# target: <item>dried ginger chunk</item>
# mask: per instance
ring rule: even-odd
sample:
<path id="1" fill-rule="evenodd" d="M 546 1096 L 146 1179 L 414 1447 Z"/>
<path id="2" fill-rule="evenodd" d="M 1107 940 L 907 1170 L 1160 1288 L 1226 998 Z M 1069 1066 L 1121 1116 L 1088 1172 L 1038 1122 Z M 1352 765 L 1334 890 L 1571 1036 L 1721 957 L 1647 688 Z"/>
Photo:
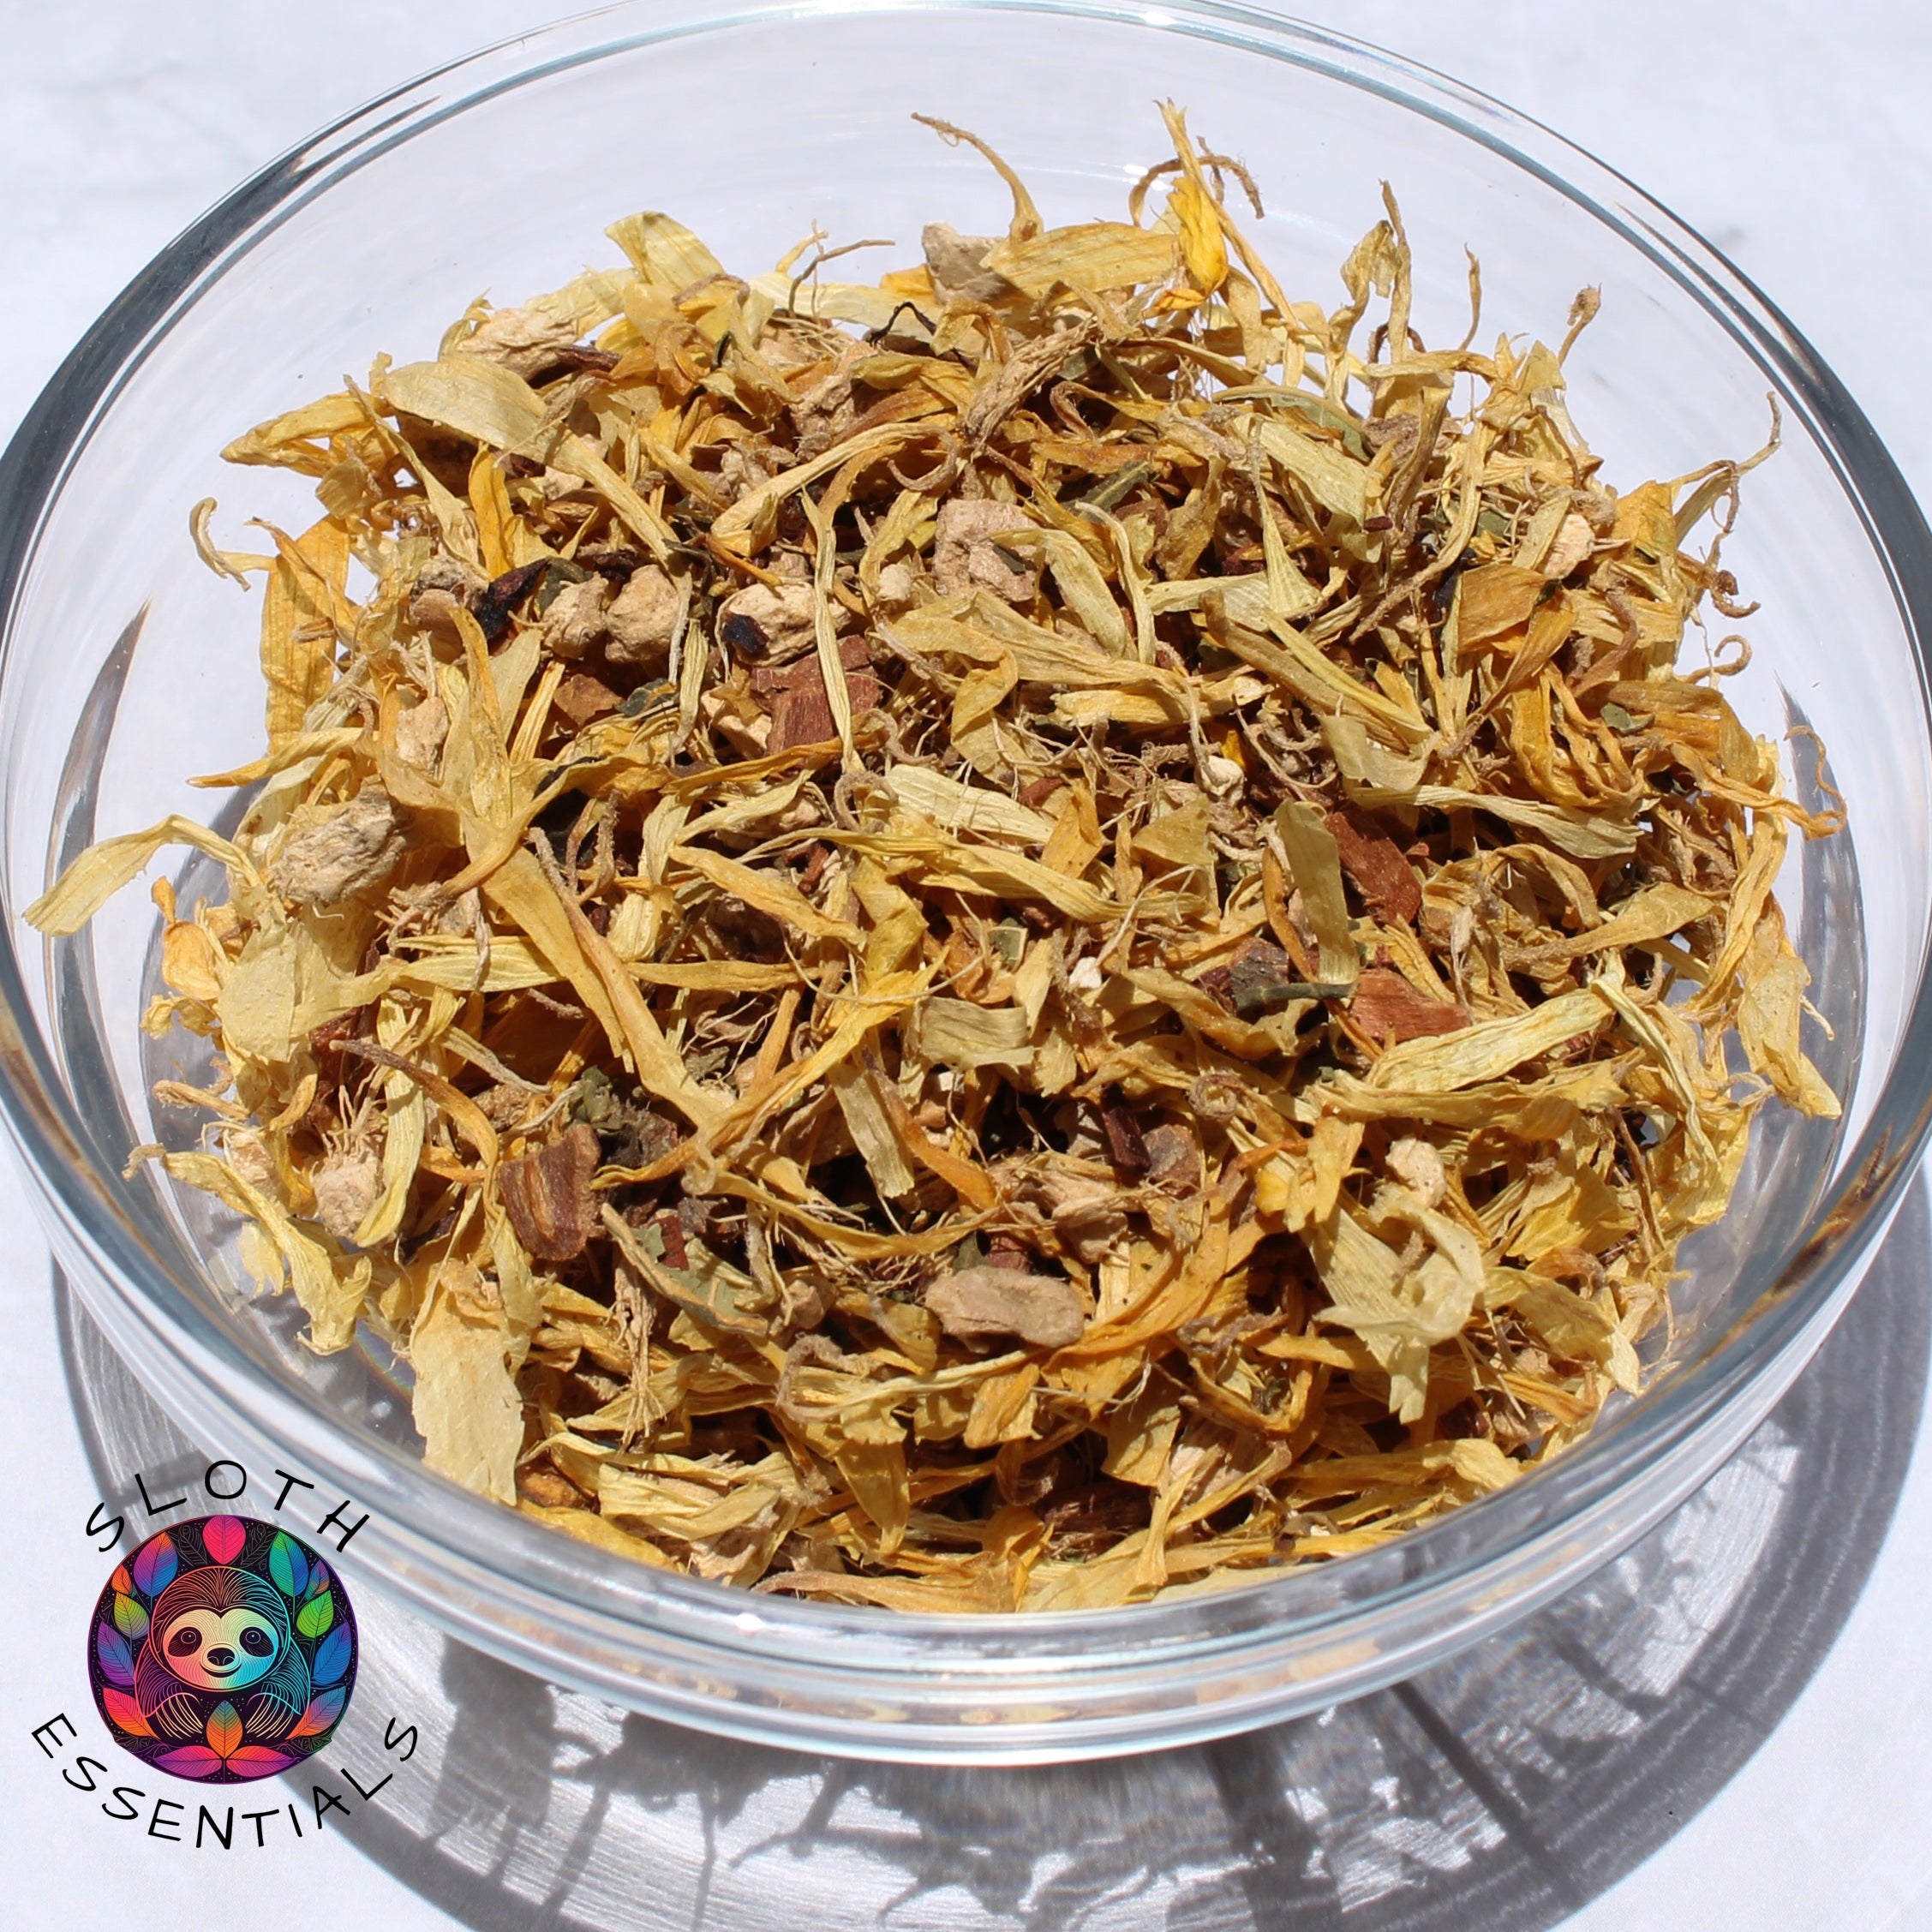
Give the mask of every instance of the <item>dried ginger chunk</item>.
<path id="1" fill-rule="evenodd" d="M 350 1242 L 380 1192 L 380 1162 L 376 1154 L 367 1149 L 345 1151 L 325 1160 L 311 1175 L 318 1221 L 339 1241 Z"/>
<path id="2" fill-rule="evenodd" d="M 543 622 L 543 643 L 554 659 L 574 662 L 599 648 L 610 632 L 611 585 L 601 575 L 593 574 L 581 582 L 564 586 L 552 601 Z"/>
<path id="3" fill-rule="evenodd" d="M 926 224 L 921 236 L 925 261 L 936 289 L 948 300 L 995 301 L 1012 292 L 1012 285 L 1004 276 L 985 266 L 985 259 L 997 244 L 996 237 L 962 236 L 943 221 Z"/>
<path id="4" fill-rule="evenodd" d="M 488 359 L 529 380 L 556 368 L 562 352 L 575 345 L 575 333 L 554 318 L 529 309 L 511 308 L 495 311 L 484 319 L 473 332 L 455 344 L 454 353 Z"/>
<path id="5" fill-rule="evenodd" d="M 935 585 L 942 596 L 977 587 L 1017 604 L 1028 604 L 1038 592 L 1040 573 L 1038 561 L 998 544 L 1000 536 L 1032 529 L 1032 521 L 1020 507 L 992 500 L 954 500 L 943 505 L 938 514 L 933 569 Z"/>
<path id="6" fill-rule="evenodd" d="M 604 617 L 608 633 L 606 652 L 613 664 L 660 667 L 666 662 L 676 631 L 682 601 L 678 589 L 663 571 L 655 565 L 646 565 L 633 573 L 609 605 Z"/>
<path id="7" fill-rule="evenodd" d="M 403 858 L 408 842 L 405 828 L 391 798 L 378 780 L 367 779 L 354 798 L 291 834 L 271 869 L 270 880 L 285 897 L 300 905 L 329 906 L 373 889 L 388 878 Z"/>
<path id="8" fill-rule="evenodd" d="M 1086 1322 L 1078 1292 L 1065 1279 L 1018 1272 L 1011 1268 L 984 1265 L 960 1270 L 928 1286 L 924 1305 L 938 1317 L 946 1334 L 967 1340 L 1010 1336 L 1037 1347 L 1056 1348 L 1079 1339 Z"/>
<path id="9" fill-rule="evenodd" d="M 718 636 L 736 654 L 750 661 L 783 662 L 812 647 L 816 605 L 810 586 L 793 583 L 774 586 L 754 583 L 735 592 L 720 606 Z"/>

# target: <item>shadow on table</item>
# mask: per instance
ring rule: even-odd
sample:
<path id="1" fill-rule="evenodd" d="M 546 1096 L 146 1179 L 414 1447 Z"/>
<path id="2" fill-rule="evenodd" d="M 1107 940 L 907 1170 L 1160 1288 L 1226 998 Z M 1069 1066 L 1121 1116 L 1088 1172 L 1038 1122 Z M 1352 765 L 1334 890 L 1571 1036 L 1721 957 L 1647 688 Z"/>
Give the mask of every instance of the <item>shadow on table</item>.
<path id="1" fill-rule="evenodd" d="M 1714 1480 L 1635 1548 L 1534 1618 L 1398 1687 L 1235 1740 L 1139 1758 L 1025 1770 L 955 1770 L 814 1758 L 687 1732 L 553 1687 L 452 1641 L 370 1592 L 362 1599 L 361 1714 L 402 1714 L 423 1738 L 415 1762 L 343 1828 L 399 1881 L 478 1932 L 815 1927 L 1283 1932 L 1305 1927 L 1539 1932 L 1575 1911 L 1645 1858 L 1715 1794 L 1768 1736 L 1818 1666 L 1864 1585 L 1905 1475 L 1923 1396 L 1929 1340 L 1927 1202 L 1916 1188 L 1859 1295 L 1822 1352 L 1769 1419 Z M 55 1284 L 75 1411 L 105 1492 L 117 1472 L 193 1457 L 60 1282 Z"/>

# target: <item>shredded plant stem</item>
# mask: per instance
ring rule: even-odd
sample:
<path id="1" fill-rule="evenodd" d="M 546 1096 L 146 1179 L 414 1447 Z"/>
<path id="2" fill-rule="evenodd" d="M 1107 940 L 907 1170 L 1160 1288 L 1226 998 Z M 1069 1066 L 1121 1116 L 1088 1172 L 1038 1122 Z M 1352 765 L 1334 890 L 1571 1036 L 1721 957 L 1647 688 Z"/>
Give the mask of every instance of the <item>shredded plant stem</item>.
<path id="1" fill-rule="evenodd" d="M 1641 1376 L 1636 1344 L 1664 1315 L 1679 1241 L 1723 1214 L 1760 1104 L 1837 1113 L 1800 1041 L 1808 981 L 1772 892 L 1789 835 L 1836 829 L 1782 795 L 1778 750 L 1743 727 L 1721 688 L 1748 652 L 1678 668 L 1687 623 L 1748 615 L 1701 522 L 1733 517 L 1744 462 L 1616 491 L 1570 419 L 1562 362 L 1597 302 L 1581 296 L 1563 347 L 1427 350 L 1412 322 L 1410 255 L 1395 200 L 1343 266 L 1343 306 L 1289 302 L 1226 203 L 1255 186 L 1165 110 L 1175 158 L 1148 170 L 1124 218 L 1052 229 L 991 151 L 1015 209 L 1003 238 L 927 227 L 921 266 L 834 284 L 821 235 L 746 282 L 664 213 L 611 227 L 625 263 L 508 310 L 474 303 L 438 350 L 255 428 L 225 453 L 315 478 L 321 520 L 255 553 L 218 548 L 211 504 L 191 517 L 204 559 L 262 595 L 266 754 L 201 784 L 254 788 L 232 841 L 180 818 L 93 847 L 27 914 L 45 932 L 71 933 L 170 843 L 194 844 L 227 870 L 228 900 L 182 910 L 159 885 L 164 985 L 145 1022 L 214 1042 L 212 1085 L 157 1095 L 210 1116 L 199 1151 L 141 1153 L 234 1211 L 250 1271 L 299 1297 L 320 1352 L 368 1327 L 409 1361 L 428 1467 L 601 1547 L 727 1583 L 920 1612 L 1069 1610 L 1151 1599 L 1369 1548 L 1557 1455 Z"/>

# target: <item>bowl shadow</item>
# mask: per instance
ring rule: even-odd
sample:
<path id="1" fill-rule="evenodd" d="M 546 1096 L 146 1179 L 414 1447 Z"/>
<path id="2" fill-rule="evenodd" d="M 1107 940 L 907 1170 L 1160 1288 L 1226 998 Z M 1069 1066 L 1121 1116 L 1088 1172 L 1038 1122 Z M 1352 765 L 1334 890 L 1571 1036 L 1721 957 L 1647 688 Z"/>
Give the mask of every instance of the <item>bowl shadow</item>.
<path id="1" fill-rule="evenodd" d="M 357 1706 L 418 1726 L 416 1763 L 352 1814 L 343 1832 L 398 1881 L 477 1932 L 700 1932 L 838 1923 L 926 1932 L 957 1927 L 1042 1932 L 1289 1932 L 1340 1925 L 1371 1932 L 1435 1932 L 1480 1922 L 1497 1932 L 1543 1932 L 1608 1887 L 1680 1829 L 1762 1744 L 1817 1668 L 1865 1585 L 1912 1456 L 1932 1341 L 1932 1223 L 1923 1184 L 1914 1187 L 1855 1301 L 1818 1356 L 1764 1423 L 1709 1483 L 1633 1548 L 1540 1614 L 1403 1684 L 1311 1716 L 1205 1746 L 1095 1763 L 1001 1770 L 870 1763 L 793 1754 L 682 1730 L 546 1684 L 454 1641 L 368 1590 L 357 1601 L 363 1645 Z M 205 1461 L 153 1405 L 57 1273 L 54 1287 L 69 1391 L 101 1494 L 130 1483 L 129 1472 L 193 1474 Z"/>

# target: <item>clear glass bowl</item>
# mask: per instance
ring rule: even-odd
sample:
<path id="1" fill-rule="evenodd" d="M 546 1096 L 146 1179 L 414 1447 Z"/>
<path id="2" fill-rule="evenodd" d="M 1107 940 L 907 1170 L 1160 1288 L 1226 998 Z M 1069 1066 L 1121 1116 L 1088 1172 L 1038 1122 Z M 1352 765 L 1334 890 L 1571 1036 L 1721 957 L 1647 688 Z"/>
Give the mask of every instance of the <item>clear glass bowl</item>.
<path id="1" fill-rule="evenodd" d="M 248 182 L 159 258 L 75 350 L 21 430 L 0 467 L 0 1098 L 62 1264 L 118 1350 L 198 1442 L 264 1472 L 278 1464 L 372 1512 L 344 1565 L 475 1644 L 545 1675 L 667 1718 L 775 1744 L 871 1756 L 1014 1762 L 1124 1752 L 1235 1731 L 1392 1681 L 1523 1614 L 1613 1555 L 1708 1476 L 1756 1424 L 1825 1336 L 1887 1223 L 1925 1139 L 1932 1021 L 1924 991 L 1932 762 L 1922 626 L 1932 607 L 1928 529 L 1869 424 L 1804 342 L 1723 259 L 1629 184 L 1543 129 L 1445 80 L 1333 36 L 1227 6 L 757 4 L 719 15 L 689 0 L 651 0 L 553 28 L 464 62 L 377 102 Z M 286 1301 L 249 1304 L 224 1227 L 200 1201 L 119 1174 L 131 1146 L 180 1128 L 150 1116 L 154 1057 L 137 1029 L 155 923 L 140 892 L 125 893 L 78 939 L 43 943 L 18 911 L 90 839 L 211 805 L 183 776 L 242 763 L 260 749 L 254 601 L 204 570 L 188 543 L 187 509 L 200 497 L 300 528 L 310 499 L 303 479 L 223 469 L 217 448 L 248 425 L 366 371 L 375 351 L 420 356 L 479 290 L 509 303 L 602 259 L 601 227 L 637 206 L 673 211 L 731 263 L 763 266 L 817 222 L 838 237 L 896 236 L 909 260 L 928 218 L 982 232 L 1003 224 L 1004 190 L 979 160 L 910 122 L 914 109 L 974 129 L 1020 169 L 1050 220 L 1108 215 L 1161 143 L 1160 96 L 1187 105 L 1196 130 L 1247 160 L 1270 200 L 1258 240 L 1292 294 L 1339 301 L 1336 266 L 1395 185 L 1419 256 L 1418 326 L 1430 342 L 1458 338 L 1466 322 L 1465 243 L 1481 259 L 1488 328 L 1558 334 L 1577 289 L 1600 286 L 1604 312 L 1570 357 L 1572 412 L 1623 485 L 1756 448 L 1777 396 L 1785 446 L 1751 477 L 1726 560 L 1762 603 L 1740 703 L 1761 733 L 1809 722 L 1835 752 L 1851 831 L 1795 850 L 1779 888 L 1834 1035 L 1816 1056 L 1848 1104 L 1839 1126 L 1764 1118 L 1731 1217 L 1697 1241 L 1654 1384 L 1552 1468 L 1382 1550 L 1216 1594 L 1115 1612 L 1004 1619 L 918 1618 L 730 1592 L 609 1558 L 425 1474 L 395 1380 L 371 1355 L 308 1355 Z"/>

